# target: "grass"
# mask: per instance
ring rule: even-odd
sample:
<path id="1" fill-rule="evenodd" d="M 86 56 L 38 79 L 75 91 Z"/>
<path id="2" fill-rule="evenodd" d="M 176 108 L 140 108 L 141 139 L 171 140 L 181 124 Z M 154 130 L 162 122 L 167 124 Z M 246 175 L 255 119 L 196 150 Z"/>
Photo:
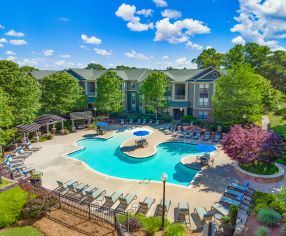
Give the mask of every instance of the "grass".
<path id="1" fill-rule="evenodd" d="M 278 173 L 279 170 L 277 166 L 275 166 L 275 164 L 258 163 L 256 164 L 241 164 L 239 165 L 242 169 L 251 173 L 262 175 L 271 175 L 277 173 Z"/>
<path id="2" fill-rule="evenodd" d="M 275 112 L 271 112 L 267 115 L 270 120 L 270 128 L 277 133 L 284 137 L 285 140 L 286 138 L 286 102 L 280 104 L 280 108 L 279 110 Z"/>
<path id="3" fill-rule="evenodd" d="M 1 188 L 11 183 L 7 180 L 2 178 L 1 179 L 0 184 L 0 188 Z"/>
<path id="4" fill-rule="evenodd" d="M 42 236 L 42 234 L 34 228 L 31 226 L 26 226 L 24 227 L 15 227 L 6 229 L 2 234 L 1 232 L 1 236 L 20 236 L 18 235 L 25 236 Z"/>

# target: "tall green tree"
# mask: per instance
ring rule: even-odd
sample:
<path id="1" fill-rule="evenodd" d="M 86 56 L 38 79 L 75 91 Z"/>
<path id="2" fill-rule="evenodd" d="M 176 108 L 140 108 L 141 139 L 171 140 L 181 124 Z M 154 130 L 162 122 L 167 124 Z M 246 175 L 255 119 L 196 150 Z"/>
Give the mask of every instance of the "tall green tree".
<path id="1" fill-rule="evenodd" d="M 7 128 L 12 126 L 13 122 L 13 116 L 12 109 L 8 104 L 8 97 L 0 87 L 0 129 L 3 128 Z"/>
<path id="2" fill-rule="evenodd" d="M 35 79 L 26 73 L 22 72 L 17 64 L 11 61 L 2 60 L 0 63 L 0 87 L 4 92 L 8 98 L 7 102 L 9 107 L 11 107 L 13 115 L 13 125 L 23 124 L 27 123 L 31 123 L 35 118 L 38 112 L 40 105 L 39 101 L 40 95 L 40 90 L 38 84 Z"/>
<path id="3" fill-rule="evenodd" d="M 219 122 L 225 123 L 229 125 L 245 123 L 254 123 L 260 121 L 263 109 L 263 95 L 259 83 L 261 80 L 261 76 L 255 73 L 253 69 L 249 66 L 245 65 L 235 65 L 228 71 L 227 75 L 223 75 L 220 79 L 216 81 L 215 90 L 215 94 L 213 98 L 214 111 L 216 120 Z"/>
<path id="4" fill-rule="evenodd" d="M 167 90 L 168 84 L 167 76 L 164 73 L 160 72 L 152 72 L 144 81 L 141 86 L 140 89 L 141 94 L 144 96 L 145 107 L 147 111 L 155 112 L 156 116 L 156 120 L 159 108 L 162 108 L 166 106 L 166 99 L 165 95 Z"/>
<path id="5" fill-rule="evenodd" d="M 118 112 L 122 110 L 123 104 L 123 94 L 121 88 L 122 82 L 118 77 L 116 73 L 112 71 L 109 71 L 105 73 L 97 80 L 97 96 L 95 105 L 100 112 L 107 113 L 109 118 L 109 114 L 113 112 Z"/>
<path id="6" fill-rule="evenodd" d="M 260 69 L 264 62 L 266 62 L 269 55 L 271 51 L 269 47 L 267 46 L 262 46 L 256 43 L 247 43 L 244 47 L 245 59 L 245 63 L 250 64 L 254 69 L 258 71 Z"/>
<path id="7" fill-rule="evenodd" d="M 93 63 L 89 63 L 86 68 L 87 69 L 103 70 L 107 69 L 106 68 L 100 64 Z"/>
<path id="8" fill-rule="evenodd" d="M 86 102 L 87 100 L 82 87 L 78 83 L 76 79 L 65 71 L 61 72 L 58 72 L 45 77 L 41 82 L 42 94 L 41 98 L 42 108 L 42 112 L 62 115 L 74 111 L 79 111 L 86 107 Z"/>
<path id="9" fill-rule="evenodd" d="M 271 53 L 266 60 L 259 69 L 259 73 L 269 80 L 270 80 L 273 86 L 277 89 L 281 91 L 286 94 L 286 52 L 281 50 L 279 50 Z"/>
<path id="10" fill-rule="evenodd" d="M 197 64 L 198 68 L 206 68 L 210 66 L 214 67 L 215 68 L 220 68 L 223 64 L 224 54 L 218 52 L 213 48 L 207 48 L 209 49 L 204 49 L 200 55 L 192 60 L 193 63 Z"/>
<path id="11" fill-rule="evenodd" d="M 240 44 L 238 44 L 236 45 L 228 51 L 225 55 L 223 64 L 225 68 L 230 68 L 235 65 L 245 63 L 244 46 Z"/>

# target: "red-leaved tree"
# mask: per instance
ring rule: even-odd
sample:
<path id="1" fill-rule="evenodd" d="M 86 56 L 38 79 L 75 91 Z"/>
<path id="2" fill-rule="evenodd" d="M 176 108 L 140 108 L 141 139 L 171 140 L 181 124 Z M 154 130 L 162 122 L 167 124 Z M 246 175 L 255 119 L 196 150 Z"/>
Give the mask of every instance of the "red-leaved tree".
<path id="1" fill-rule="evenodd" d="M 283 141 L 278 135 L 271 131 L 262 130 L 260 127 L 253 125 L 243 127 L 240 125 L 236 125 L 230 128 L 229 133 L 225 134 L 221 142 L 224 150 L 229 156 L 233 160 L 237 161 L 244 164 L 254 163 L 255 161 L 268 163 L 272 163 L 278 159 L 282 157 L 283 151 Z"/>

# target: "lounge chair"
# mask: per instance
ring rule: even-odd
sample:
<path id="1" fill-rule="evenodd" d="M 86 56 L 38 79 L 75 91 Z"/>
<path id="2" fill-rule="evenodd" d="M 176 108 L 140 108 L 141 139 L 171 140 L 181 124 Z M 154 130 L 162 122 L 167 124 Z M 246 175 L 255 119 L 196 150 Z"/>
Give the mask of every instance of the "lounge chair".
<path id="1" fill-rule="evenodd" d="M 154 125 L 159 125 L 159 120 L 156 120 Z"/>
<path id="2" fill-rule="evenodd" d="M 141 119 L 138 119 L 137 121 L 137 125 L 140 125 L 141 123 Z"/>
<path id="3" fill-rule="evenodd" d="M 33 168 L 27 168 L 21 169 L 16 167 L 16 171 L 20 173 L 22 175 L 26 177 L 30 176 L 30 174 L 31 174 L 36 170 Z"/>
<path id="4" fill-rule="evenodd" d="M 63 182 L 59 180 L 56 181 L 58 185 L 58 187 L 54 190 L 58 191 L 61 190 L 59 191 L 63 190 L 67 190 L 68 185 L 75 183 L 77 183 L 77 181 L 70 179 L 72 180 L 69 180 L 65 182 Z"/>
<path id="5" fill-rule="evenodd" d="M 30 142 L 26 144 L 27 149 L 30 151 L 39 151 L 42 147 L 41 146 L 37 147 L 33 147 L 31 143 Z"/>
<path id="6" fill-rule="evenodd" d="M 143 120 L 142 124 L 145 125 L 146 125 L 146 119 L 143 119 Z"/>
<path id="7" fill-rule="evenodd" d="M 203 140 L 208 141 L 210 138 L 210 132 L 206 132 L 204 136 Z"/>
<path id="8" fill-rule="evenodd" d="M 177 217 L 179 222 L 186 222 L 186 216 L 189 216 L 190 212 L 189 211 L 189 204 L 186 202 L 179 202 L 178 205 L 178 215 Z"/>
<path id="9" fill-rule="evenodd" d="M 9 161 L 11 164 L 16 163 L 22 163 L 23 165 L 24 159 L 22 158 L 15 158 L 17 157 L 13 158 L 11 154 L 7 154 L 5 158 L 5 160 Z"/>
<path id="10" fill-rule="evenodd" d="M 242 198 L 240 201 L 232 199 L 222 196 L 220 200 L 220 204 L 221 203 L 229 205 L 233 205 L 237 206 L 241 209 L 247 212 L 248 212 L 250 206 L 246 204 L 245 205 L 242 201 L 244 200 Z"/>
<path id="11" fill-rule="evenodd" d="M 68 184 L 67 187 L 69 191 L 76 193 L 77 192 L 75 188 L 78 186 L 82 185 L 77 182 L 74 183 Z"/>
<path id="12" fill-rule="evenodd" d="M 3 164 L 7 166 L 9 169 L 13 169 L 17 167 L 24 167 L 24 163 L 22 162 L 11 163 L 10 161 L 6 159 L 7 160 L 4 160 Z"/>
<path id="13" fill-rule="evenodd" d="M 129 121 L 129 125 L 132 125 L 133 123 L 133 119 L 130 119 Z"/>
<path id="14" fill-rule="evenodd" d="M 120 205 L 119 203 L 118 209 L 125 211 L 132 201 L 136 199 L 137 197 L 137 195 L 128 193 L 125 197 L 121 196 L 123 197 L 119 197 Z"/>
<path id="15" fill-rule="evenodd" d="M 125 123 L 124 119 L 121 119 L 120 124 L 122 125 L 126 124 Z"/>
<path id="16" fill-rule="evenodd" d="M 26 151 L 24 150 L 24 146 L 21 146 L 19 149 L 19 153 L 23 155 L 24 155 L 26 154 L 31 155 L 33 151 Z"/>
<path id="17" fill-rule="evenodd" d="M 114 204 L 115 204 L 115 203 L 119 198 L 123 196 L 123 193 L 119 192 L 115 192 L 110 195 L 106 195 L 105 198 L 106 201 L 105 201 L 104 205 L 110 207 Z"/>
<path id="18" fill-rule="evenodd" d="M 155 213 L 155 216 L 162 216 L 163 210 L 163 201 L 162 199 L 158 205 L 157 204 L 157 209 Z M 167 216 L 167 214 L 168 214 L 171 203 L 171 201 L 169 200 L 165 200 L 165 216 Z"/>
<path id="19" fill-rule="evenodd" d="M 245 195 L 244 192 L 239 192 L 232 189 L 229 189 L 229 188 L 225 190 L 224 195 L 230 195 L 236 197 L 240 199 L 240 198 L 244 198 L 246 201 L 250 201 L 251 203 L 252 197 L 252 196 Z"/>
<path id="20" fill-rule="evenodd" d="M 214 139 L 214 142 L 219 142 L 221 138 L 221 133 L 220 132 L 216 132 Z"/>
<path id="21" fill-rule="evenodd" d="M 196 208 L 194 209 L 194 213 L 195 213 L 200 217 L 198 218 L 202 221 L 200 222 L 204 222 L 208 220 L 212 220 L 211 219 L 213 215 L 214 214 L 209 213 L 205 208 L 201 207 L 202 208 Z"/>
<path id="22" fill-rule="evenodd" d="M 153 119 L 150 119 L 148 123 L 150 125 L 154 124 L 153 123 Z"/>
<path id="23" fill-rule="evenodd" d="M 254 189 L 250 187 L 251 183 L 249 180 L 245 185 L 236 183 L 234 182 L 230 184 L 229 184 L 228 188 L 233 189 L 237 190 L 235 191 L 240 191 L 245 193 L 246 195 L 253 196 L 255 192 L 255 190 Z"/>
<path id="24" fill-rule="evenodd" d="M 20 154 L 18 150 L 16 149 L 12 152 L 14 152 L 14 156 L 19 157 L 26 158 L 31 154 Z"/>
<path id="25" fill-rule="evenodd" d="M 90 186 L 89 185 L 82 183 L 78 185 L 74 187 L 74 188 L 76 192 L 77 193 L 83 197 L 84 197 L 84 193 L 83 193 L 85 189 L 86 189 Z"/>
<path id="26" fill-rule="evenodd" d="M 203 236 L 215 236 L 216 234 L 216 228 L 214 223 L 210 222 L 209 223 L 205 223 L 203 226 Z"/>
<path id="27" fill-rule="evenodd" d="M 150 208 L 151 208 L 152 204 L 156 203 L 155 202 L 155 199 L 150 197 L 146 197 L 143 202 L 139 202 L 139 207 L 137 213 L 141 213 L 145 215 L 146 215 Z"/>
<path id="28" fill-rule="evenodd" d="M 211 210 L 214 211 L 215 211 L 225 216 L 228 216 L 230 212 L 228 208 L 221 204 L 222 203 L 216 202 L 218 203 L 214 203 L 211 207 Z"/>
<path id="29" fill-rule="evenodd" d="M 192 138 L 196 139 L 199 139 L 201 136 L 201 132 L 197 131 L 195 134 L 196 135 Z"/>
<path id="30" fill-rule="evenodd" d="M 106 190 L 102 188 L 95 188 L 92 190 L 84 190 L 84 192 L 87 198 L 85 199 L 87 199 L 91 202 L 95 201 L 99 196 L 107 192 L 106 191 Z"/>

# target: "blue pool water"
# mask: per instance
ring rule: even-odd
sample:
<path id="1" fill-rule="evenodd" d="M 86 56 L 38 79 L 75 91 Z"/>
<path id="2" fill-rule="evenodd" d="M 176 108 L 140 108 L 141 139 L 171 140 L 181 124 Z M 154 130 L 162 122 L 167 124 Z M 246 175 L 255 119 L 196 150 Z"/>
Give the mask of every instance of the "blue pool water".
<path id="1" fill-rule="evenodd" d="M 163 143 L 157 146 L 157 153 L 153 156 L 149 158 L 137 159 L 129 157 L 122 153 L 120 149 L 120 144 L 126 140 L 133 137 L 130 133 L 123 132 L 115 135 L 113 138 L 106 140 L 94 138 L 79 140 L 77 144 L 85 148 L 69 154 L 67 156 L 84 161 L 93 169 L 101 173 L 116 177 L 137 180 L 149 179 L 148 180 L 160 181 L 160 177 L 163 172 L 168 173 L 168 182 L 179 185 L 188 186 L 190 182 L 194 177 L 198 171 L 196 170 L 190 169 L 182 165 L 180 161 L 183 156 L 200 153 L 196 150 L 195 145 L 175 142 Z"/>

